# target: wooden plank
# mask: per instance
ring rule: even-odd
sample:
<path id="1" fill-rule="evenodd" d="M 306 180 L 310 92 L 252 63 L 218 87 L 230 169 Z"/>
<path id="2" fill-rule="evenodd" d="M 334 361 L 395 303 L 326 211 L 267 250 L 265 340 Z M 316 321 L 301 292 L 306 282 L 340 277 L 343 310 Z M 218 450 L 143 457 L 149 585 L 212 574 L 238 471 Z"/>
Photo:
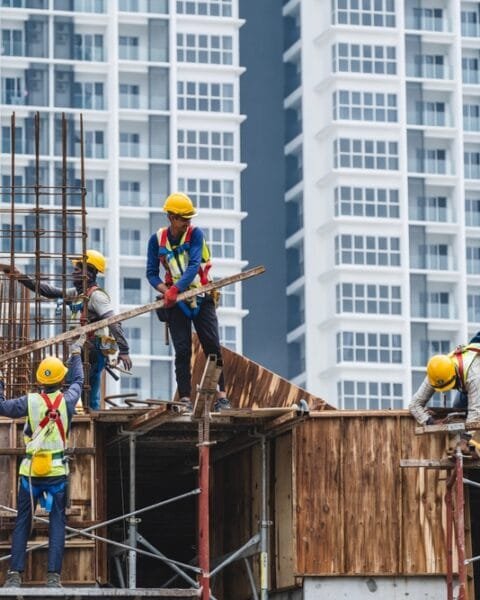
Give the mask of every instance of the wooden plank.
<path id="1" fill-rule="evenodd" d="M 447 458 L 445 459 L 400 459 L 400 466 L 403 468 L 425 468 L 446 469 L 450 469 L 454 468 L 455 464 L 452 460 Z M 480 461 L 478 461 L 480 467 Z"/>
<path id="2" fill-rule="evenodd" d="M 168 410 L 168 405 L 164 405 L 150 410 L 132 420 L 125 429 L 129 431 L 149 431 L 157 426 L 158 421 L 162 422 L 162 420 L 167 414 L 173 416 L 172 412 Z"/>
<path id="3" fill-rule="evenodd" d="M 296 500 L 296 537 L 297 575 L 336 574 L 344 572 L 344 558 L 342 542 L 343 523 L 344 515 L 339 509 L 342 501 L 341 460 L 341 444 L 346 443 L 342 436 L 342 421 L 336 414 L 334 418 L 318 421 L 306 420 L 292 431 L 295 438 L 295 462 L 297 495 Z M 351 476 L 350 464 L 352 459 L 348 451 L 348 464 L 346 477 Z M 356 516 L 361 519 L 361 515 Z"/>
<path id="4" fill-rule="evenodd" d="M 208 409 L 212 408 L 216 398 L 218 381 L 222 371 L 222 362 L 220 358 L 211 354 L 206 360 L 203 374 L 199 385 L 198 385 L 192 413 L 192 417 L 197 419 L 204 416 L 205 408 L 206 404 Z"/>
<path id="5" fill-rule="evenodd" d="M 82 334 L 87 334 L 108 326 L 163 307 L 164 303 L 162 299 L 117 314 L 83 326 L 62 333 L 50 338 L 34 342 L 25 346 L 0 355 L 0 364 L 13 359 L 47 347 L 56 344 L 76 338 Z M 190 299 L 203 293 L 239 282 L 263 273 L 266 269 L 262 266 L 258 266 L 243 272 L 227 277 L 220 279 L 195 289 L 190 289 L 178 295 L 178 301 Z"/>
<path id="6" fill-rule="evenodd" d="M 295 582 L 294 575 L 294 557 L 293 518 L 292 475 L 292 436 L 290 432 L 275 439 L 274 448 L 274 464 L 275 468 L 274 495 L 274 521 L 275 551 L 274 560 L 276 587 L 281 588 L 293 586 Z"/>
<path id="7" fill-rule="evenodd" d="M 415 428 L 415 434 L 418 435 L 433 433 L 442 432 L 454 432 L 465 431 L 465 422 L 456 422 L 454 423 L 440 424 L 432 425 L 428 425 L 420 426 Z"/>

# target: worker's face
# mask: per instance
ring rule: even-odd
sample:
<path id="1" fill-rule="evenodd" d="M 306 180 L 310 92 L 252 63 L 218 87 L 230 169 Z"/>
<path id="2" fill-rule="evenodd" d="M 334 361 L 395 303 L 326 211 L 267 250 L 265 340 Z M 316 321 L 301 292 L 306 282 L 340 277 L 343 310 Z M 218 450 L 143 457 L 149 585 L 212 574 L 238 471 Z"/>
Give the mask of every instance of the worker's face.
<path id="1" fill-rule="evenodd" d="M 73 267 L 72 274 L 72 279 L 75 285 L 82 282 L 82 268 L 81 263 L 75 263 Z"/>
<path id="2" fill-rule="evenodd" d="M 169 215 L 170 227 L 173 234 L 176 237 L 183 235 L 186 231 L 189 225 L 190 220 L 177 215 Z"/>

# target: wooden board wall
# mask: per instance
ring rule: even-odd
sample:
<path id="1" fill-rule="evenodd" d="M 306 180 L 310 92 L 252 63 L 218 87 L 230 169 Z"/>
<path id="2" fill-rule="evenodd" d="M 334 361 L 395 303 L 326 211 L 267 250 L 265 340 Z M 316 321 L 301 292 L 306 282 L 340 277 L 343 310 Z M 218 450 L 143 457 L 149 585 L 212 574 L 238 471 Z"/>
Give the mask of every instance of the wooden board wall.
<path id="1" fill-rule="evenodd" d="M 400 467 L 400 458 L 443 458 L 448 444 L 447 436 L 443 434 L 416 436 L 414 432 L 415 422 L 406 411 L 399 411 L 391 416 L 377 416 L 360 413 L 356 416 L 342 416 L 341 411 L 330 411 L 320 418 L 314 416 L 295 429 L 294 460 L 296 495 L 294 506 L 296 517 L 296 575 L 420 575 L 445 573 L 445 513 L 443 499 L 445 488 L 445 471 Z"/>

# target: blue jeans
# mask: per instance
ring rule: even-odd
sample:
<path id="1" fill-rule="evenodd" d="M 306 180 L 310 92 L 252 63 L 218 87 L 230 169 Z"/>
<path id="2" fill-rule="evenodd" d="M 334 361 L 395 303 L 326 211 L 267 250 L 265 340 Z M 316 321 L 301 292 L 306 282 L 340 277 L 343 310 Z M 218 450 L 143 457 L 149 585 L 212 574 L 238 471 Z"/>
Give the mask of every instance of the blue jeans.
<path id="1" fill-rule="evenodd" d="M 53 501 L 49 519 L 48 571 L 57 573 L 61 573 L 65 542 L 65 532 L 66 518 L 65 514 L 66 492 L 64 483 L 61 490 L 53 494 Z M 25 570 L 26 550 L 28 538 L 31 530 L 31 503 L 30 492 L 20 483 L 19 488 L 17 507 L 18 512 L 12 539 L 12 545 L 10 565 L 10 570 L 22 572 Z M 36 507 L 39 497 L 43 491 L 59 487 L 59 482 L 66 481 L 66 478 L 53 477 L 44 479 L 52 479 L 55 483 L 46 481 L 37 485 L 38 478 L 34 478 L 35 482 L 32 486 L 34 507 Z"/>
<path id="2" fill-rule="evenodd" d="M 100 410 L 100 400 L 101 380 L 106 361 L 106 357 L 99 348 L 100 340 L 98 337 L 94 337 L 94 341 L 89 347 L 89 359 L 90 365 L 89 376 L 90 394 L 89 405 L 92 410 Z"/>

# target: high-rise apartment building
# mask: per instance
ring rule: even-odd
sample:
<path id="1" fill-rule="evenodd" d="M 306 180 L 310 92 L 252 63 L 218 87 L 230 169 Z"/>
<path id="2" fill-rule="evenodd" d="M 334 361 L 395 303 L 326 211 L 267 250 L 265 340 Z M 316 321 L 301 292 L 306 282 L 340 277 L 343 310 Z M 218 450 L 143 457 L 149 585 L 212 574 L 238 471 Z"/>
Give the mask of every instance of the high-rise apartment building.
<path id="1" fill-rule="evenodd" d="M 480 327 L 480 3 L 471 1 L 435 0 L 289 0 L 283 3 L 286 44 L 284 55 L 286 135 L 285 144 L 286 175 L 285 198 L 289 231 L 286 242 L 287 268 L 289 375 L 297 382 L 343 408 L 395 408 L 403 406 L 423 378 L 428 357 L 466 342 Z"/>
<path id="2" fill-rule="evenodd" d="M 238 40 L 242 22 L 238 17 L 238 1 L 230 0 L 0 0 L 1 55 L 0 60 L 1 94 L 0 185 L 10 186 L 10 112 L 16 113 L 16 160 L 15 183 L 19 186 L 34 183 L 33 157 L 34 151 L 33 114 L 40 110 L 41 133 L 41 185 L 61 185 L 61 112 L 66 113 L 68 122 L 69 183 L 79 185 L 79 113 L 83 113 L 85 126 L 85 158 L 88 218 L 88 246 L 104 253 L 109 260 L 105 285 L 118 311 L 151 301 L 153 294 L 145 278 L 146 247 L 149 236 L 166 222 L 160 208 L 168 192 L 178 189 L 188 193 L 201 211 L 195 222 L 205 231 L 213 256 L 215 277 L 222 277 L 242 270 L 241 245 L 240 174 L 244 166 L 240 160 L 240 138 L 239 80 L 240 74 Z M 172 392 L 172 350 L 165 343 L 164 330 L 153 313 L 123 323 L 134 362 L 133 375 L 122 377 L 120 385 L 109 384 L 110 391 L 137 391 L 141 397 L 169 397 Z M 239 285 L 224 290 L 219 311 L 222 343 L 238 351 L 242 350 L 242 311 Z M 28 211 L 16 227 L 29 229 Z M 9 252 L 9 238 L 2 238 L 2 252 Z M 27 242 L 19 239 L 19 251 L 28 251 Z"/>

